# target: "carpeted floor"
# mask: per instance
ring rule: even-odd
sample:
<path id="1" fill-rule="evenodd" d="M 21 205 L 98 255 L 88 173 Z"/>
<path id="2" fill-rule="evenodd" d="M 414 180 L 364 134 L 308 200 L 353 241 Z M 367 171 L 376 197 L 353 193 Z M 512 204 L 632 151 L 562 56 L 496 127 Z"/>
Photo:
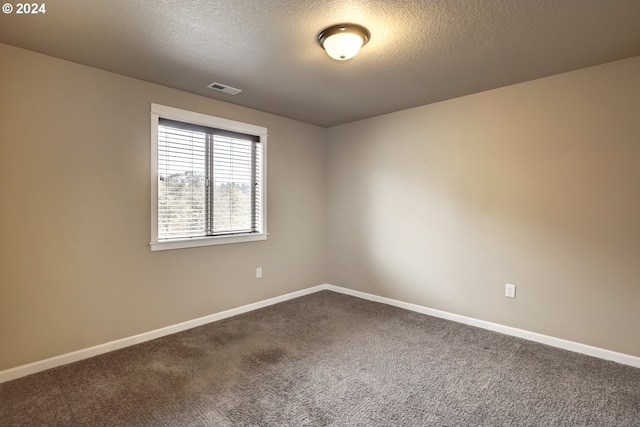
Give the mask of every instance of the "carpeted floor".
<path id="1" fill-rule="evenodd" d="M 428 316 L 324 290 L 311 295 L 13 381 L 0 384 L 0 426 L 447 426 L 640 426 L 640 370 Z"/>

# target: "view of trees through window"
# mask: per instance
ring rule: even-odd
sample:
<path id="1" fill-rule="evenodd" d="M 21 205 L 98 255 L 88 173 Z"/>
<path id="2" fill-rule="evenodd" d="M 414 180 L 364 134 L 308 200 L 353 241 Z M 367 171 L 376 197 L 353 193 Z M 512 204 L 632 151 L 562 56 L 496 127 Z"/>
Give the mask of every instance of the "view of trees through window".
<path id="1" fill-rule="evenodd" d="M 254 164 L 254 142 L 246 140 L 160 125 L 158 129 L 158 239 L 194 237 L 251 232 L 255 229 L 254 206 L 256 188 Z"/>

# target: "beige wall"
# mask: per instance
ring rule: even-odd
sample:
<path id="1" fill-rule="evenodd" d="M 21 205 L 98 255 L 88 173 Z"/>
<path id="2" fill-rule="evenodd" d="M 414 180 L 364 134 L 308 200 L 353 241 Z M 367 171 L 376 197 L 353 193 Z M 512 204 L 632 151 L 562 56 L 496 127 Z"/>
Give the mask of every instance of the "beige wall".
<path id="1" fill-rule="evenodd" d="M 47 358 L 324 283 L 325 259 L 325 129 L 6 46 L 0 45 L 0 358 L 0 370 Z M 150 233 L 150 106 L 153 102 L 268 127 L 268 181 L 269 237 L 267 241 L 151 253 L 149 249 Z M 263 266 L 264 278 L 255 280 L 255 267 Z"/>
<path id="2" fill-rule="evenodd" d="M 329 282 L 338 285 L 637 356 L 640 356 L 640 169 L 640 56 L 630 59 L 331 128 L 329 132 Z M 517 299 L 504 298 L 505 283 L 517 284 Z"/>
<path id="3" fill-rule="evenodd" d="M 0 44 L 0 349 L 1 370 L 140 333 L 326 282 L 639 356 L 640 340 L 636 339 L 640 313 L 640 57 L 383 116 L 326 130 L 280 117 L 55 59 Z M 265 126 L 269 131 L 268 174 L 269 240 L 260 242 L 150 253 L 149 110 L 152 102 Z M 503 297 L 506 282 L 518 285 L 517 300 Z M 264 279 L 254 279 L 257 266 L 264 267 Z"/>

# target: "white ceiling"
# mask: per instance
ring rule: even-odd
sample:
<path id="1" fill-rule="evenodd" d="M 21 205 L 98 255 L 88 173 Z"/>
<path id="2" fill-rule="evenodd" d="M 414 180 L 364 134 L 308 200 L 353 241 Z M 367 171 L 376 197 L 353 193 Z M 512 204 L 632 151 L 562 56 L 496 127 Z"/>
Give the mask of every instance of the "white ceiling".
<path id="1" fill-rule="evenodd" d="M 45 15 L 0 14 L 0 42 L 214 98 L 322 126 L 330 126 L 625 58 L 640 55 L 640 0 L 306 0 L 47 0 Z M 325 27 L 342 22 L 355 22 L 368 28 L 373 37 L 356 58 L 343 62 L 331 60 L 316 42 L 316 34 Z M 244 90 L 233 96 L 206 88 L 213 80 Z"/>

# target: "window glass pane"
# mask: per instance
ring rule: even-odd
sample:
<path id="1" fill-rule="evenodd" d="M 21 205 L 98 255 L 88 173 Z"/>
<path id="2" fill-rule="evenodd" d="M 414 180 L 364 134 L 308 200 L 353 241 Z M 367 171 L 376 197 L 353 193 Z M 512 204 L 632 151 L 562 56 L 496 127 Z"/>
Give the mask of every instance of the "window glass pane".
<path id="1" fill-rule="evenodd" d="M 158 133 L 158 239 L 165 239 L 205 236 L 205 163 L 206 137 L 205 133 L 190 131 L 159 125 Z"/>
<path id="2" fill-rule="evenodd" d="M 246 140 L 215 135 L 214 139 L 213 152 L 213 174 L 214 190 L 212 208 L 212 230 L 214 234 L 223 233 L 255 232 L 253 217 L 253 149 L 254 143 Z"/>

